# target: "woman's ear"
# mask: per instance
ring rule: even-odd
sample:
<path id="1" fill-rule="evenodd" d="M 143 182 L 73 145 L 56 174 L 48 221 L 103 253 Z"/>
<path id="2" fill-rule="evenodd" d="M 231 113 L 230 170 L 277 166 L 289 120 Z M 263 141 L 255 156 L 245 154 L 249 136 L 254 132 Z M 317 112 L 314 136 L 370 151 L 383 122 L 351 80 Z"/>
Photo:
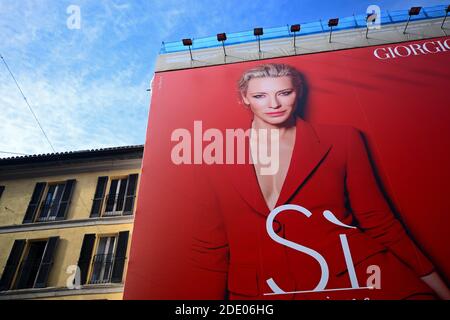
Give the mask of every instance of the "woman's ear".
<path id="1" fill-rule="evenodd" d="M 242 93 L 241 92 L 241 97 L 243 102 L 247 107 L 250 103 L 246 96 Z"/>

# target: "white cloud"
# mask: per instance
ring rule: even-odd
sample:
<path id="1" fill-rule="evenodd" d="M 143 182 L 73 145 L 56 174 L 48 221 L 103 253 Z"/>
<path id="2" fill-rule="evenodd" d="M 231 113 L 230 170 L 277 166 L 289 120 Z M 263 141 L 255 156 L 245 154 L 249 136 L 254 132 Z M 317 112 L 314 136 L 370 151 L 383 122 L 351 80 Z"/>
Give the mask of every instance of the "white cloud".
<path id="1" fill-rule="evenodd" d="M 141 107 L 147 105 L 146 82 L 138 85 L 129 85 L 118 76 L 107 81 L 97 80 L 89 83 L 75 78 L 67 77 L 63 79 L 49 79 L 43 78 L 38 75 L 29 74 L 25 77 L 19 73 L 18 78 L 22 79 L 21 86 L 53 145 L 59 151 L 73 150 L 142 143 L 144 134 L 145 122 L 143 127 L 141 117 L 146 117 L 146 109 Z M 50 148 L 26 105 L 14 84 L 8 80 L 6 74 L 2 72 L 0 76 L 1 86 L 0 104 L 2 111 L 0 115 L 0 149 L 10 151 L 24 153 L 34 153 L 51 152 Z M 140 123 L 142 128 L 136 127 L 135 123 Z"/>
<path id="2" fill-rule="evenodd" d="M 82 16 L 82 28 L 78 31 L 71 31 L 66 28 L 67 15 L 65 9 L 70 3 L 57 5 L 52 1 L 22 1 L 20 2 L 0 2 L 0 32 L 2 39 L 0 50 L 11 68 L 48 136 L 57 151 L 75 150 L 144 143 L 146 120 L 149 101 L 146 89 L 151 76 L 150 69 L 147 74 L 143 73 L 135 55 L 108 48 L 117 44 L 128 36 L 132 23 L 127 23 L 127 18 L 113 19 L 115 12 L 127 10 L 127 5 L 109 4 L 95 8 L 86 2 L 80 4 Z M 31 154 L 52 152 L 48 144 L 3 63 L 0 63 L 0 150 L 5 151 Z M 0 153 L 0 157 L 11 156 Z"/>

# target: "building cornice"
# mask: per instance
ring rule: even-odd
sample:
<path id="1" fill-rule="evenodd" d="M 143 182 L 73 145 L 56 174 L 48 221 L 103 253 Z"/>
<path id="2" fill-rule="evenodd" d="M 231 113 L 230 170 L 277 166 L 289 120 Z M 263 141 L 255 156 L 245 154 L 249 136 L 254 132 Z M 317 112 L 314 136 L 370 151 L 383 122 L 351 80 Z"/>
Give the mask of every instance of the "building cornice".
<path id="1" fill-rule="evenodd" d="M 0 226 L 0 234 L 14 233 L 36 231 L 59 229 L 70 228 L 74 228 L 105 225 L 129 224 L 133 224 L 134 220 L 134 216 L 118 216 L 116 217 L 105 217 L 84 219 L 74 220 L 65 220 L 25 224 L 4 226 Z"/>
<path id="2" fill-rule="evenodd" d="M 65 287 L 34 288 L 30 289 L 13 290 L 5 291 L 0 292 L 0 300 L 34 299 L 39 299 L 56 297 L 73 296 L 84 295 L 103 294 L 122 293 L 124 289 L 124 284 L 100 284 L 98 285 L 87 285 L 83 286 L 79 289 L 69 289 Z"/>
<path id="3" fill-rule="evenodd" d="M 37 166 L 12 166 L 6 171 L 0 171 L 0 180 L 25 179 L 38 177 L 62 175 L 75 174 L 90 172 L 116 170 L 124 170 L 135 169 L 140 170 L 142 158 L 136 158 L 134 159 L 115 159 L 85 162 L 61 163 L 57 161 L 45 166 L 41 165 Z"/>

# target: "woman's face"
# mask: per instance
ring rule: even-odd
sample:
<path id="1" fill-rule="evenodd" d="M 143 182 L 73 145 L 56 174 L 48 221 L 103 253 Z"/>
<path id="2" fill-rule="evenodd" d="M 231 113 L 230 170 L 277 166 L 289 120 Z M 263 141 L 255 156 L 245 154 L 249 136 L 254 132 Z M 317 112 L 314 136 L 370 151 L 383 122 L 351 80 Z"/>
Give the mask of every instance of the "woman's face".
<path id="1" fill-rule="evenodd" d="M 297 93 L 289 76 L 284 76 L 282 77 L 276 77 L 254 78 L 250 80 L 249 79 L 247 93 L 242 95 L 244 103 L 249 106 L 254 115 L 254 117 L 269 124 L 278 125 L 285 123 L 294 114 L 297 97 Z"/>

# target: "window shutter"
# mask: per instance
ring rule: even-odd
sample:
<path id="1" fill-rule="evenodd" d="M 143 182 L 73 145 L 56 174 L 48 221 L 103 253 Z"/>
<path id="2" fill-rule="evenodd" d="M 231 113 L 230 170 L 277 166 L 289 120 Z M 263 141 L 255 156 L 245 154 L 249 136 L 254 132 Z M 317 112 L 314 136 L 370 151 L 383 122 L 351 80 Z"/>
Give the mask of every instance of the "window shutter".
<path id="1" fill-rule="evenodd" d="M 5 188 L 5 186 L 0 186 L 0 200 L 1 198 L 1 197 Z"/>
<path id="2" fill-rule="evenodd" d="M 80 269 L 80 284 L 82 285 L 87 283 L 87 280 L 89 269 L 91 259 L 96 236 L 95 234 L 85 234 L 82 245 L 78 262 L 78 266 Z"/>
<path id="3" fill-rule="evenodd" d="M 98 178 L 97 185 L 94 197 L 90 215 L 91 218 L 98 217 L 100 216 L 106 188 L 108 177 L 104 176 Z"/>
<path id="4" fill-rule="evenodd" d="M 26 240 L 15 240 L 9 256 L 5 267 L 3 271 L 2 276 L 0 280 L 0 291 L 9 290 L 11 287 L 14 276 L 18 268 L 22 254 L 25 248 Z"/>
<path id="5" fill-rule="evenodd" d="M 38 182 L 35 187 L 30 201 L 24 218 L 23 223 L 32 223 L 38 210 L 37 210 L 44 190 L 46 186 L 46 182 Z"/>
<path id="6" fill-rule="evenodd" d="M 34 287 L 37 288 L 46 288 L 49 274 L 53 265 L 54 256 L 58 241 L 60 237 L 50 237 L 47 242 L 39 268 L 36 279 Z"/>
<path id="7" fill-rule="evenodd" d="M 116 210 L 119 211 L 123 211 L 124 207 L 124 203 L 126 192 L 128 182 L 128 178 L 123 178 L 125 179 L 121 179 L 120 188 L 118 194 L 118 196 L 116 206 Z"/>
<path id="8" fill-rule="evenodd" d="M 114 208 L 114 204 L 116 200 L 115 197 L 118 184 L 118 180 L 114 179 L 112 179 L 110 184 L 109 191 L 106 201 L 105 213 L 106 212 L 112 212 Z"/>
<path id="9" fill-rule="evenodd" d="M 111 280 L 112 283 L 120 283 L 122 282 L 124 267 L 125 267 L 127 248 L 128 245 L 129 231 L 119 232 L 118 242 L 116 251 L 115 256 L 114 263 Z"/>
<path id="10" fill-rule="evenodd" d="M 63 193 L 58 207 L 58 211 L 56 217 L 57 220 L 62 220 L 66 218 L 66 216 L 70 203 L 76 181 L 75 179 L 71 179 L 66 181 Z"/>
<path id="11" fill-rule="evenodd" d="M 138 174 L 130 174 L 128 178 L 127 190 L 125 200 L 125 202 L 123 214 L 126 215 L 131 215 L 133 214 L 133 210 L 136 194 L 136 189 L 138 177 Z"/>

